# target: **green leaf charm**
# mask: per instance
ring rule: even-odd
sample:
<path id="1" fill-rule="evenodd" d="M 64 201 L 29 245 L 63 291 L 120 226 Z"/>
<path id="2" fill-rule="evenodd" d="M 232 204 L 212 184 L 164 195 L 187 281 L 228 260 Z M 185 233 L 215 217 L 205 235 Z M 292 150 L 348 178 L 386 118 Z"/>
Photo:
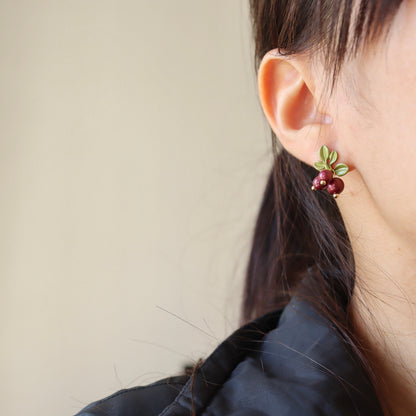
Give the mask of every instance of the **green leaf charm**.
<path id="1" fill-rule="evenodd" d="M 335 173 L 337 176 L 341 176 L 345 175 L 348 171 L 349 169 L 347 165 L 343 163 L 340 163 L 336 165 L 334 169 Z"/>
<path id="2" fill-rule="evenodd" d="M 338 155 L 336 151 L 332 151 L 329 156 L 329 164 L 331 165 L 336 162 L 336 161 L 338 157 Z"/>
<path id="3" fill-rule="evenodd" d="M 329 156 L 329 152 L 330 154 L 328 147 L 326 145 L 322 145 L 319 151 L 319 155 L 321 159 L 324 163 L 327 163 L 327 160 Z"/>
<path id="4" fill-rule="evenodd" d="M 318 170 L 323 170 L 327 168 L 327 166 L 324 162 L 320 161 L 318 161 L 314 163 L 315 168 Z"/>

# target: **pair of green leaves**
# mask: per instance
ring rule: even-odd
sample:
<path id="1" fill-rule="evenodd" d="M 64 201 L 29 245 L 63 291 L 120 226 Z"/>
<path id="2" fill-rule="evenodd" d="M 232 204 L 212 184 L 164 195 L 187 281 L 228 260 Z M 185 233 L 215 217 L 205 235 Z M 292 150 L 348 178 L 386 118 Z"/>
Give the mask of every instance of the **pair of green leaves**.
<path id="1" fill-rule="evenodd" d="M 337 176 L 342 176 L 347 173 L 349 169 L 347 165 L 343 163 L 337 164 L 334 169 L 330 166 L 337 160 L 338 156 L 337 151 L 332 151 L 330 152 L 327 146 L 323 144 L 319 151 L 319 155 L 322 161 L 315 162 L 314 165 L 316 169 L 320 171 L 323 170 L 329 170 L 334 171 Z"/>

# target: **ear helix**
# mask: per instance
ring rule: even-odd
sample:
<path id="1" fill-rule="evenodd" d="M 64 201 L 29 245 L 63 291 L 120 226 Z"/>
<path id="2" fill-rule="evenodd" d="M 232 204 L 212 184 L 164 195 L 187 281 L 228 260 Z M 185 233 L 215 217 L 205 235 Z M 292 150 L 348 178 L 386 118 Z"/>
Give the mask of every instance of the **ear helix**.
<path id="1" fill-rule="evenodd" d="M 319 151 L 319 155 L 321 160 L 314 163 L 315 168 L 321 172 L 313 180 L 311 188 L 313 190 L 322 190 L 326 189 L 335 199 L 344 190 L 344 181 L 338 177 L 345 175 L 349 171 L 349 167 L 343 163 L 338 163 L 333 169 L 331 165 L 336 162 L 338 155 L 336 151 L 330 151 L 326 145 L 322 145 Z"/>

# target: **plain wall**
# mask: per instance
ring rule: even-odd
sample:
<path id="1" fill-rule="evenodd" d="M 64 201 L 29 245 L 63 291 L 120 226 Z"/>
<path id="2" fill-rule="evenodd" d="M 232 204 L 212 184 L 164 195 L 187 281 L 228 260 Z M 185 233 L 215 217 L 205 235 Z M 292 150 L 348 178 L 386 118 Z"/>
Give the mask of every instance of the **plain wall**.
<path id="1" fill-rule="evenodd" d="M 0 190 L 1 206 L 0 295 L 1 329 L 0 360 L 0 415 L 72 415 L 89 403 L 119 389 L 149 383 L 180 371 L 184 365 L 207 355 L 237 327 L 242 285 L 254 224 L 272 159 L 269 133 L 257 96 L 246 0 L 36 0 L 4 0 L 0 2 Z"/>

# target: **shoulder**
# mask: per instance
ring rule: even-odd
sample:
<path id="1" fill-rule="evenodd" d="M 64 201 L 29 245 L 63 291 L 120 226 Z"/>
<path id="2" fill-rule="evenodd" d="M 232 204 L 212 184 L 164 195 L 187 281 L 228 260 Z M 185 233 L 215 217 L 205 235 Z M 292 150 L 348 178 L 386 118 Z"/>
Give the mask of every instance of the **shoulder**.
<path id="1" fill-rule="evenodd" d="M 92 403 L 75 415 L 76 416 L 137 416 L 139 409 L 141 416 L 157 415 L 174 400 L 188 380 L 190 376 L 184 375 L 179 376 L 175 376 L 162 379 L 148 385 L 135 387 L 118 391 L 107 397 Z"/>
<path id="2" fill-rule="evenodd" d="M 145 386 L 140 386 L 121 390 L 103 399 L 93 402 L 74 416 L 137 416 L 170 415 L 189 414 L 193 407 L 194 399 L 203 407 L 207 406 L 207 402 L 211 400 L 224 383 L 230 376 L 235 367 L 246 357 L 249 352 L 258 347 L 258 342 L 272 329 L 276 327 L 281 311 L 274 311 L 239 328 L 220 344 L 202 364 L 195 373 L 192 380 L 189 375 L 175 376 L 166 378 Z"/>
<path id="3" fill-rule="evenodd" d="M 78 416 L 186 416 L 191 414 L 224 416 L 265 415 L 283 414 L 287 416 L 348 415 L 369 414 L 379 416 L 383 415 L 372 386 L 356 359 L 329 321 L 323 318 L 307 304 L 293 297 L 286 307 L 269 313 L 239 328 L 218 346 L 195 370 L 192 376 L 173 377 L 145 386 L 120 391 L 85 408 Z"/>

